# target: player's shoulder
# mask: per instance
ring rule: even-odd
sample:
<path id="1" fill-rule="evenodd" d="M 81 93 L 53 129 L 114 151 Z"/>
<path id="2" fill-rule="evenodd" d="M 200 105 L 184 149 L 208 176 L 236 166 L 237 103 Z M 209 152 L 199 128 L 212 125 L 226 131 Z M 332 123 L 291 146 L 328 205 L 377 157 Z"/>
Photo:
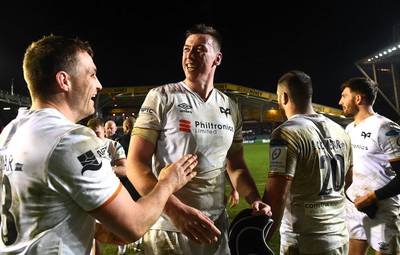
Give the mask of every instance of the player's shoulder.
<path id="1" fill-rule="evenodd" d="M 29 121 L 29 128 L 33 135 L 38 139 L 45 139 L 45 144 L 41 147 L 46 147 L 50 149 L 56 154 L 60 153 L 65 157 L 73 155 L 72 151 L 79 153 L 87 151 L 101 146 L 101 139 L 99 139 L 91 129 L 83 125 L 75 123 L 69 120 L 57 110 L 53 109 L 42 109 L 37 111 L 32 111 Z M 40 136 L 36 135 L 40 133 Z"/>
<path id="2" fill-rule="evenodd" d="M 47 139 L 55 139 L 64 137 L 70 134 L 78 133 L 82 133 L 86 135 L 90 135 L 89 133 L 95 135 L 92 130 L 80 124 L 77 124 L 69 120 L 63 115 L 58 111 L 54 109 L 43 109 L 32 112 L 27 125 L 32 129 L 34 133 L 39 133 Z"/>
<path id="3" fill-rule="evenodd" d="M 168 83 L 161 85 L 159 85 L 151 89 L 150 92 L 155 93 L 164 94 L 168 93 L 167 94 L 171 92 L 182 91 L 184 90 L 184 86 L 183 82 L 175 82 L 173 83 Z"/>
<path id="4" fill-rule="evenodd" d="M 328 125 L 330 125 L 337 128 L 343 130 L 343 132 L 345 128 L 346 127 L 333 120 L 325 116 L 323 116 L 326 122 L 330 124 Z"/>
<path id="5" fill-rule="evenodd" d="M 397 123 L 396 123 L 387 117 L 376 113 L 372 115 L 365 120 L 365 124 L 366 122 L 369 126 L 372 123 L 381 124 L 379 125 L 393 124 L 397 125 Z"/>
<path id="6" fill-rule="evenodd" d="M 223 102 L 227 103 L 232 107 L 238 107 L 238 106 L 237 102 L 230 97 L 226 94 L 220 90 L 216 88 L 213 89 L 216 97 L 216 100 L 219 102 Z"/>
<path id="7" fill-rule="evenodd" d="M 287 130 L 296 131 L 302 129 L 305 124 L 309 123 L 309 119 L 301 115 L 295 115 L 280 124 L 276 129 L 283 131 Z"/>
<path id="8" fill-rule="evenodd" d="M 105 146 L 101 139 L 98 138 L 91 129 L 81 125 L 76 125 L 62 134 L 59 141 L 57 145 L 57 150 L 66 151 L 70 151 L 70 152 L 74 151 L 77 153 L 82 153 L 86 152 L 90 150 L 96 151 Z"/>
<path id="9" fill-rule="evenodd" d="M 232 100 L 233 101 L 229 96 L 220 90 L 216 88 L 213 88 L 213 89 L 217 95 L 218 95 L 223 98 L 228 100 Z"/>
<path id="10" fill-rule="evenodd" d="M 375 128 L 381 130 L 379 131 L 385 130 L 389 130 L 387 131 L 394 130 L 398 130 L 395 132 L 399 133 L 400 128 L 399 124 L 388 118 L 384 116 L 377 114 L 375 114 L 370 117 L 369 117 L 365 123 L 365 126 L 369 128 L 369 129 L 373 129 Z"/>

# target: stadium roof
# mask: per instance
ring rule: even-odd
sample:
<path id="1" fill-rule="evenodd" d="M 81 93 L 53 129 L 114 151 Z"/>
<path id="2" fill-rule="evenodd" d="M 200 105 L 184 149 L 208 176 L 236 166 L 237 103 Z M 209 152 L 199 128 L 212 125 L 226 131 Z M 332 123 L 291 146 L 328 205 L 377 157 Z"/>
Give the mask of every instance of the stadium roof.
<path id="1" fill-rule="evenodd" d="M 379 93 L 382 97 L 395 113 L 399 119 L 400 115 L 400 105 L 399 94 L 400 92 L 398 88 L 399 86 L 399 79 L 398 72 L 399 74 L 400 52 L 400 41 L 397 42 L 390 45 L 359 60 L 355 62 L 356 67 L 359 69 L 364 76 L 372 80 L 373 80 L 379 84 Z"/>
<path id="2" fill-rule="evenodd" d="M 126 87 L 104 88 L 100 91 L 100 95 L 97 97 L 96 108 L 99 112 L 106 108 L 118 108 L 135 107 L 139 109 L 150 89 L 151 89 L 157 86 L 145 86 L 143 87 Z M 229 83 L 216 83 L 215 88 L 219 89 L 237 102 L 238 102 L 239 106 L 244 104 L 258 107 L 264 109 L 278 109 L 277 99 L 276 94 L 242 86 Z M 350 120 L 341 115 L 343 110 L 318 104 L 313 104 L 315 111 L 323 114 L 342 124 L 347 124 Z"/>

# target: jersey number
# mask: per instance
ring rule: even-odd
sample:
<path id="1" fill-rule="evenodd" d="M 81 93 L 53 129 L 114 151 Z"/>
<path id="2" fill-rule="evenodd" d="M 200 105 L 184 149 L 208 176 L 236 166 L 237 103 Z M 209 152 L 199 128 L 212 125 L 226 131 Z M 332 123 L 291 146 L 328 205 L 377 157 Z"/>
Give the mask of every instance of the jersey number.
<path id="1" fill-rule="evenodd" d="M 2 240 L 5 245 L 10 245 L 14 243 L 16 241 L 17 237 L 17 230 L 16 228 L 14 216 L 12 215 L 10 211 L 12 198 L 11 195 L 11 187 L 10 182 L 7 176 L 8 175 L 3 175 L 2 192 L 2 213 L 0 221 L 1 231 Z"/>
<path id="2" fill-rule="evenodd" d="M 321 170 L 325 170 L 320 172 L 325 174 L 322 187 L 319 194 L 320 196 L 327 195 L 332 193 L 332 189 L 335 191 L 340 191 L 344 184 L 345 175 L 344 172 L 344 159 L 342 155 L 336 154 L 335 153 L 334 158 L 330 159 L 327 155 L 322 155 L 320 158 L 320 166 Z"/>

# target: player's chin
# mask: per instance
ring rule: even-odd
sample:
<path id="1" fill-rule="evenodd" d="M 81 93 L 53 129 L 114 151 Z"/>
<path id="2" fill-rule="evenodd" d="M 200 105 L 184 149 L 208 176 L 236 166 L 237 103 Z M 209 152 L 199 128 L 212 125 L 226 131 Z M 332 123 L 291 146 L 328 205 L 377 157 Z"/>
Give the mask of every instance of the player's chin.
<path id="1" fill-rule="evenodd" d="M 82 110 L 81 113 L 82 114 L 86 115 L 83 117 L 85 118 L 89 116 L 94 114 L 95 112 L 94 102 L 93 104 L 92 100 L 85 108 L 85 110 Z"/>

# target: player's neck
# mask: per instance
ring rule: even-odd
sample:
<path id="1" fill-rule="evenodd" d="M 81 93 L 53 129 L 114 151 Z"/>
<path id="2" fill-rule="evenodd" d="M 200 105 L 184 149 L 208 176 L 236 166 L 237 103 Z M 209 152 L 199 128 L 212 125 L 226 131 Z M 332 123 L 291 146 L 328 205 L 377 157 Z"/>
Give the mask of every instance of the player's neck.
<path id="1" fill-rule="evenodd" d="M 368 107 L 360 109 L 358 113 L 354 116 L 354 122 L 355 126 L 369 117 L 375 114 L 375 113 L 372 108 L 373 107 Z"/>
<path id="2" fill-rule="evenodd" d="M 214 87 L 212 81 L 211 83 L 207 81 L 207 82 L 196 81 L 192 81 L 189 79 L 185 79 L 183 82 L 194 92 L 198 94 L 204 101 L 208 101 L 207 100 L 211 93 Z"/>

